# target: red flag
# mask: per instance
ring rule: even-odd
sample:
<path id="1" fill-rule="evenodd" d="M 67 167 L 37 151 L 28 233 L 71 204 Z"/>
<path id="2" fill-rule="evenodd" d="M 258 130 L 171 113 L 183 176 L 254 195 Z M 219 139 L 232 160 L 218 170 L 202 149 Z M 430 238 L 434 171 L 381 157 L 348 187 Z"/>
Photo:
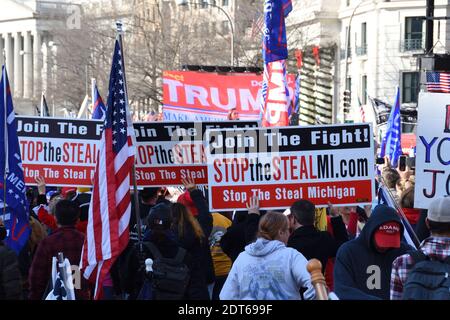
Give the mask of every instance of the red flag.
<path id="1" fill-rule="evenodd" d="M 317 66 L 320 66 L 320 47 L 318 46 L 314 46 L 313 49 L 313 55 L 315 59 Z"/>

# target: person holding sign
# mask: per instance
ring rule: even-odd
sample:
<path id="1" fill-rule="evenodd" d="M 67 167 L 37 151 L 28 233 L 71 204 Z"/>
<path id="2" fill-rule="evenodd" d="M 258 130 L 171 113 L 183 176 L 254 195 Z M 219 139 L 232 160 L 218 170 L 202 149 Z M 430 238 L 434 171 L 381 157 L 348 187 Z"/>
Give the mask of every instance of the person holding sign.
<path id="1" fill-rule="evenodd" d="M 273 212 L 267 212 L 260 220 L 256 242 L 247 246 L 234 263 L 220 294 L 220 300 L 298 300 L 302 298 L 307 300 L 314 299 L 315 291 L 310 281 L 310 277 L 306 269 L 307 261 L 303 255 L 294 249 L 286 247 L 289 236 L 288 220 L 283 213 Z M 306 288 L 302 297 L 300 293 L 301 288 Z"/>

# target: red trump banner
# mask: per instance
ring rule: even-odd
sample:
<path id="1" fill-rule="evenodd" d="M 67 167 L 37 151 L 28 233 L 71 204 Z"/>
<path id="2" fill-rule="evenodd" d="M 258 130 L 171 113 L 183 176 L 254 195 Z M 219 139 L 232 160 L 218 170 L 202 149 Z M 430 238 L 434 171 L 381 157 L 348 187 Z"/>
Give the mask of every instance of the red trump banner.
<path id="1" fill-rule="evenodd" d="M 206 150 L 208 165 L 208 187 L 211 211 L 229 211 L 246 209 L 246 204 L 253 195 L 259 197 L 261 209 L 285 209 L 298 199 L 308 199 L 320 207 L 327 206 L 329 201 L 335 205 L 355 205 L 370 204 L 374 196 L 374 158 L 370 124 L 359 124 L 355 125 L 347 125 L 271 128 L 225 130 L 207 130 Z"/>
<path id="2" fill-rule="evenodd" d="M 163 110 L 164 120 L 169 121 L 209 121 L 226 120 L 229 110 L 236 108 L 239 114 L 240 120 L 259 120 L 261 117 L 261 89 L 263 78 L 262 76 L 254 73 L 233 73 L 223 74 L 204 72 L 178 71 L 164 71 L 163 76 Z M 287 78 L 290 95 L 292 98 L 295 88 L 295 75 L 288 75 Z"/>

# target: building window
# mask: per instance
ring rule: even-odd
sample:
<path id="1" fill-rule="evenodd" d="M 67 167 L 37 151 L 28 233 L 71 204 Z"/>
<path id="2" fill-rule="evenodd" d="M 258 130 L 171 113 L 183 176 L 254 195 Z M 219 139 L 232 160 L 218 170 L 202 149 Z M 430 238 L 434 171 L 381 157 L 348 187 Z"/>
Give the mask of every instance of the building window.
<path id="1" fill-rule="evenodd" d="M 361 88 L 361 101 L 362 105 L 366 105 L 367 103 L 367 75 L 363 75 L 362 77 Z"/>
<path id="2" fill-rule="evenodd" d="M 351 77 L 349 77 L 346 79 L 345 90 L 350 90 L 351 92 L 351 84 L 352 82 Z"/>
<path id="3" fill-rule="evenodd" d="M 230 32 L 229 25 L 229 21 L 222 21 L 221 26 L 222 35 L 228 35 Z"/>
<path id="4" fill-rule="evenodd" d="M 366 55 L 367 53 L 367 24 L 368 23 L 365 22 L 361 23 L 361 40 L 360 47 L 357 47 L 356 50 L 356 54 L 360 56 Z"/>
<path id="5" fill-rule="evenodd" d="M 423 49 L 423 33 L 425 18 L 423 17 L 407 17 L 405 20 L 405 36 L 403 49 L 406 51 L 420 50 Z"/>
<path id="6" fill-rule="evenodd" d="M 222 0 L 222 6 L 228 6 L 229 4 L 229 0 Z"/>
<path id="7" fill-rule="evenodd" d="M 402 75 L 402 103 L 417 103 L 418 99 L 418 94 L 420 87 L 420 76 L 419 72 L 404 72 Z"/>
<path id="8" fill-rule="evenodd" d="M 349 58 L 351 58 L 352 54 L 351 41 L 350 42 L 351 36 L 351 34 L 349 37 L 349 32 L 351 32 L 349 27 L 346 27 L 345 38 L 346 36 L 345 41 L 347 43 L 347 47 L 346 50 L 348 51 L 343 53 L 347 53 Z"/>

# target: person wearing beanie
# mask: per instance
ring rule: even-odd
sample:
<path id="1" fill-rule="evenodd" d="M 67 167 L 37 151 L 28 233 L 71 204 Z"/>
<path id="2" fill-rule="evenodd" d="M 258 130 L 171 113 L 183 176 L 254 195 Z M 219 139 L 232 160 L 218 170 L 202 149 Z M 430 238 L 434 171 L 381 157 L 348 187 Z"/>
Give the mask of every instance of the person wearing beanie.
<path id="1" fill-rule="evenodd" d="M 419 253 L 423 253 L 424 257 L 434 261 L 438 261 L 450 264 L 450 196 L 435 198 L 429 206 L 425 223 L 430 232 L 430 236 L 422 242 L 419 249 Z M 417 263 L 410 253 L 398 257 L 393 263 L 392 268 L 390 291 L 390 296 L 391 300 L 399 300 L 403 298 L 404 292 L 404 286 L 412 269 Z M 447 287 L 450 281 L 447 275 Z M 449 291 L 447 290 L 448 297 L 450 297 Z"/>
<path id="2" fill-rule="evenodd" d="M 64 256 L 68 259 L 71 265 L 78 265 L 81 259 L 81 253 L 85 237 L 82 233 L 76 230 L 75 226 L 79 220 L 80 211 L 78 205 L 70 200 L 60 200 L 55 206 L 56 223 L 58 228 L 49 236 L 40 242 L 34 256 L 29 275 L 29 300 L 41 300 L 45 294 L 48 283 L 51 278 L 52 266 L 52 258 L 57 257 L 59 252 L 63 252 Z M 80 300 L 89 299 L 89 294 L 85 280 L 82 277 L 81 285 L 81 289 L 75 288 L 76 299 Z"/>
<path id="3" fill-rule="evenodd" d="M 358 237 L 343 244 L 337 252 L 334 269 L 334 290 L 339 299 L 344 300 L 389 300 L 390 288 L 390 281 L 392 262 L 398 257 L 413 249 L 409 245 L 401 241 L 403 235 L 404 229 L 396 210 L 385 205 L 377 205 L 373 211 L 365 226 Z"/>
<path id="4" fill-rule="evenodd" d="M 2 220 L 0 218 L 0 300 L 18 300 L 22 299 L 22 283 L 21 274 L 17 257 L 14 251 L 10 250 L 9 248 L 4 245 L 3 240 L 7 237 L 7 232 Z"/>

